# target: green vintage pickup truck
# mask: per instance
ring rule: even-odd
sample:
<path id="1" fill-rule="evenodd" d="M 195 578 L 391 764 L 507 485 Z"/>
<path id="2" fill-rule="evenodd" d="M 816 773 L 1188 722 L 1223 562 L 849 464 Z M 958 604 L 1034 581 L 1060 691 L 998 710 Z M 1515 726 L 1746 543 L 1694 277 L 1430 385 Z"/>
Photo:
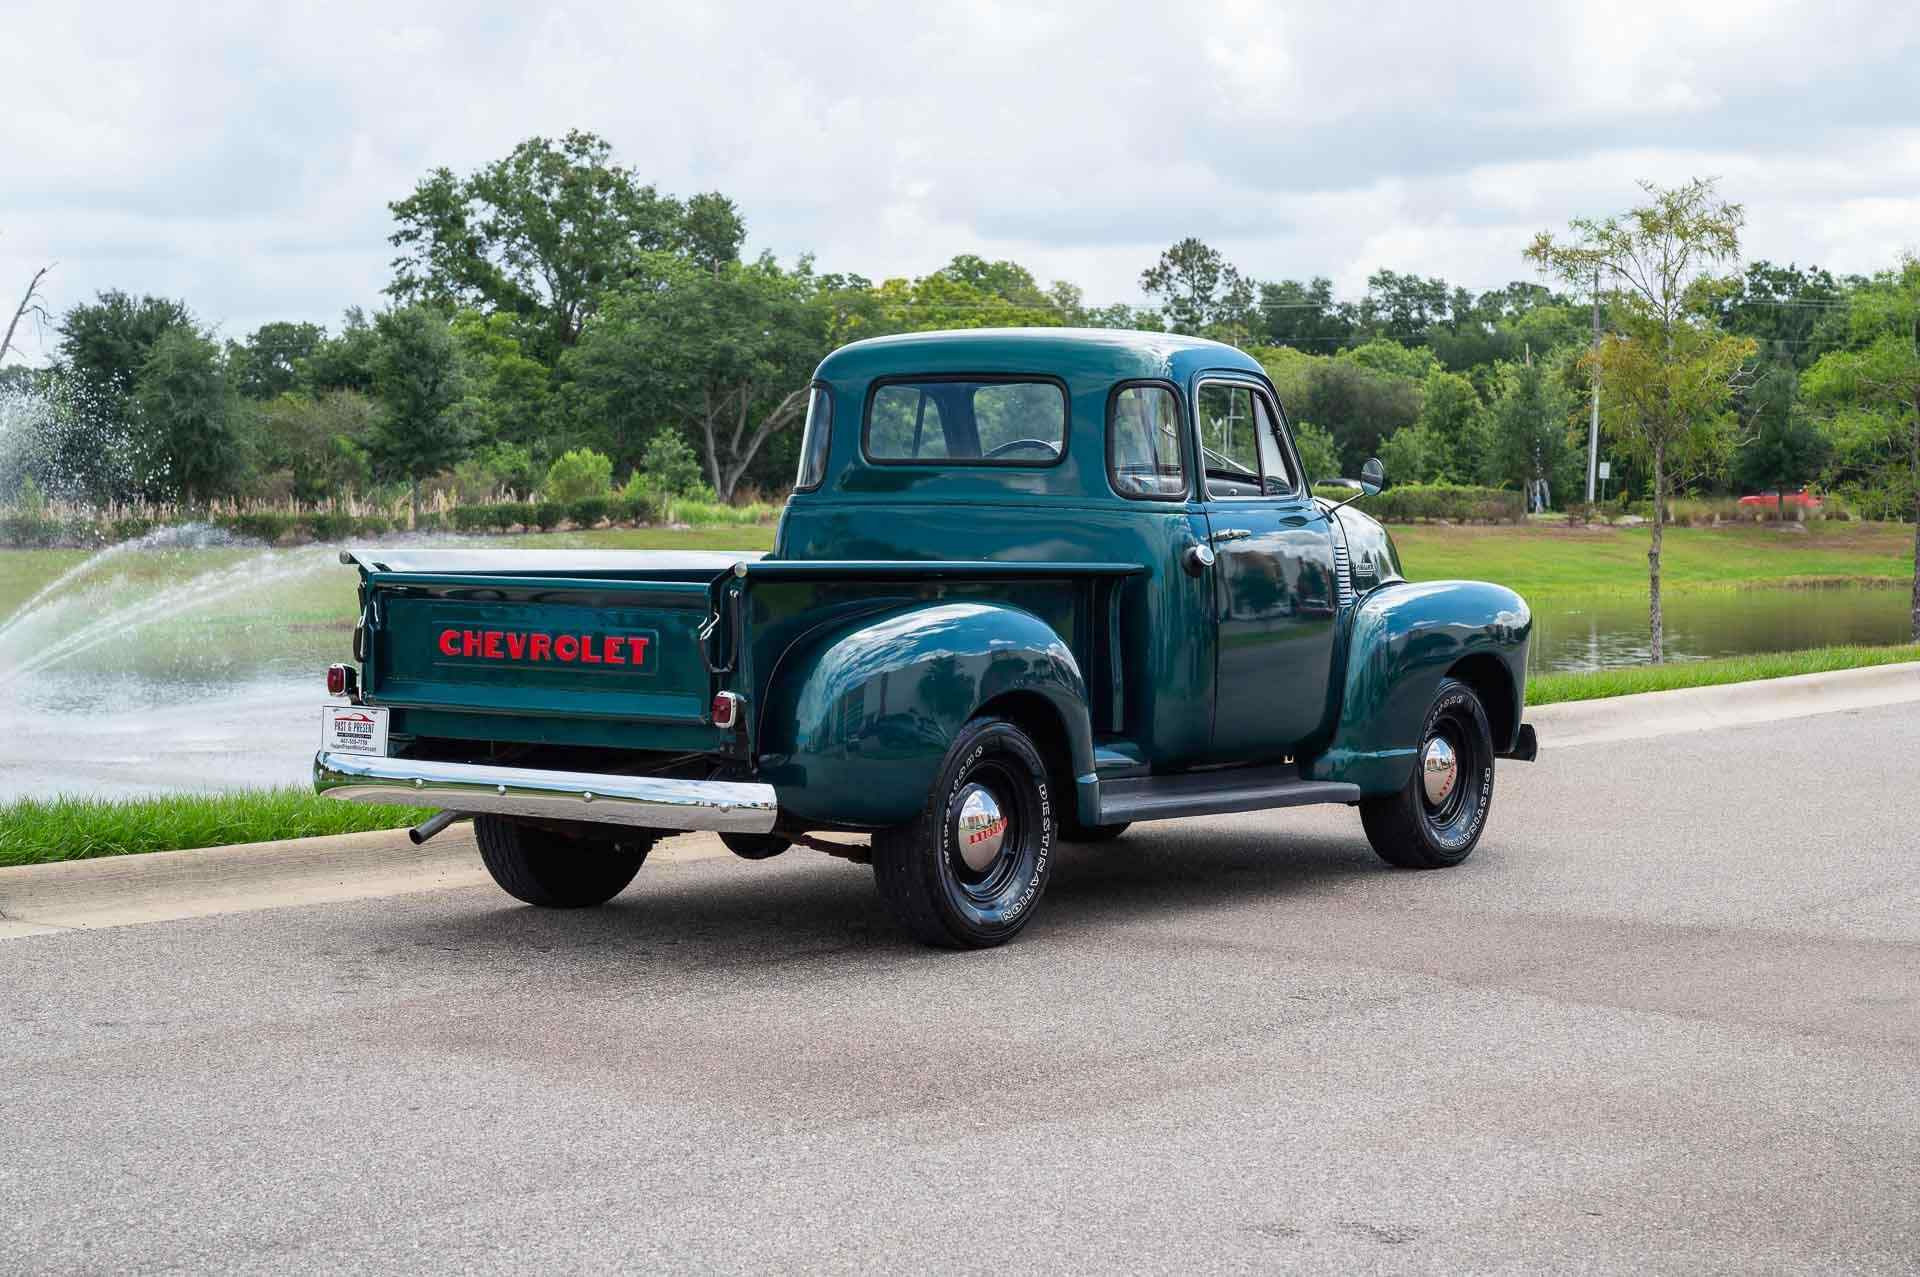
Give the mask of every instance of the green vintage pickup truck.
<path id="1" fill-rule="evenodd" d="M 1370 517 L 1313 495 L 1273 387 L 1256 362 L 1228 345 L 1164 334 L 1038 329 L 930 333 L 861 341 L 830 354 L 815 373 L 796 483 L 769 554 L 371 549 L 342 556 L 361 570 L 357 665 L 332 668 L 315 787 L 332 798 L 438 808 L 417 838 L 471 815 L 485 864 L 505 891 L 538 906 L 602 904 L 629 884 L 655 840 L 680 830 L 715 830 L 742 857 L 770 857 L 799 842 L 849 853 L 820 832 L 865 831 L 880 895 L 906 930 L 929 944 L 966 948 L 1005 942 L 1031 919 L 1048 883 L 1057 841 L 1103 842 L 1139 821 L 1327 803 L 1357 805 L 1368 840 L 1391 865 L 1427 868 L 1459 864 L 1487 822 L 1496 758 L 1532 758 L 1536 739 L 1522 719 L 1530 613 L 1524 600 L 1497 584 L 1405 581 L 1391 537 Z M 1373 461 L 1356 498 L 1385 482 Z"/>

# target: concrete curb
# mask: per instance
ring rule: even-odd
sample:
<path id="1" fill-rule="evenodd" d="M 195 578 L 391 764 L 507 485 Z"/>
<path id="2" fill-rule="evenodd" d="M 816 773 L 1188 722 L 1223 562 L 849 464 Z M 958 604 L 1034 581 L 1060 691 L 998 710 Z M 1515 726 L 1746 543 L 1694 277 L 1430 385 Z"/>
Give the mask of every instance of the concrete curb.
<path id="1" fill-rule="evenodd" d="M 365 833 L 0 869 L 0 941 L 27 936 L 491 884 L 467 825 L 458 825 L 422 846 L 411 845 L 404 831 Z M 1713 687 L 1659 692 L 1542 707 L 1525 716 L 1539 728 L 1543 754 L 1598 743 L 1715 729 L 1920 701 L 1920 662 Z M 649 858 L 650 866 L 730 856 L 715 834 L 687 834 L 662 843 Z"/>
<path id="2" fill-rule="evenodd" d="M 0 940 L 64 931 L 103 928 L 287 906 L 335 902 L 492 884 L 480 861 L 470 825 L 456 825 L 422 846 L 412 845 L 403 829 L 65 862 L 0 869 Z M 681 835 L 661 844 L 649 857 L 649 865 L 730 855 L 715 834 Z"/>
<path id="3" fill-rule="evenodd" d="M 1904 663 L 1718 686 L 1653 692 L 1599 700 L 1562 703 L 1528 710 L 1524 717 L 1538 727 L 1542 752 L 1584 745 L 1749 725 L 1820 714 L 1860 710 L 1920 700 L 1920 663 Z"/>

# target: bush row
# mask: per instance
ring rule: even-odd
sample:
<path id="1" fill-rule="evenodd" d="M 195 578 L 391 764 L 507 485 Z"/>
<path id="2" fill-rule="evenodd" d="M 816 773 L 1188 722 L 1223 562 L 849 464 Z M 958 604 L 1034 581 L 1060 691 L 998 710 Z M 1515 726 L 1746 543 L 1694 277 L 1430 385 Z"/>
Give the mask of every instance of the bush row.
<path id="1" fill-rule="evenodd" d="M 1518 491 L 1474 486 L 1439 484 L 1410 484 L 1389 488 L 1373 496 L 1361 498 L 1358 507 L 1382 522 L 1404 523 L 1425 520 L 1487 523 L 1520 521 L 1525 515 L 1524 495 Z M 1316 494 L 1338 501 L 1354 496 L 1354 490 L 1336 487 L 1320 487 Z"/>
<path id="2" fill-rule="evenodd" d="M 422 511 L 415 523 L 416 530 L 469 532 L 548 531 L 568 522 L 579 528 L 591 528 L 609 520 L 619 524 L 652 521 L 664 513 L 649 496 L 589 497 L 571 502 L 517 502 L 456 506 L 443 513 Z M 272 544 L 287 541 L 334 541 L 383 535 L 407 527 L 404 519 L 323 511 L 303 512 L 263 510 L 198 516 L 190 521 L 210 523 L 235 535 Z M 31 549 L 58 548 L 94 548 L 142 537 L 164 525 L 160 520 L 138 517 L 107 519 L 40 512 L 0 513 L 0 547 Z"/>

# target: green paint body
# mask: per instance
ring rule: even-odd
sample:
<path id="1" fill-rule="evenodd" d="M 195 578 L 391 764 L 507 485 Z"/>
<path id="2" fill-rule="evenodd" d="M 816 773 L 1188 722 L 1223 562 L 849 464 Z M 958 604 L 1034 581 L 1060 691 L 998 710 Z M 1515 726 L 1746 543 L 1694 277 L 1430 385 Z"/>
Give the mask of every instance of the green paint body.
<path id="1" fill-rule="evenodd" d="M 921 809 L 952 736 L 982 710 L 1017 715 L 1043 736 L 1083 818 L 1092 817 L 1100 771 L 1162 772 L 1294 758 L 1307 778 L 1350 781 L 1374 795 L 1406 784 L 1423 719 L 1440 678 L 1465 671 L 1495 700 L 1496 749 L 1512 746 L 1521 720 L 1530 614 L 1514 592 L 1479 582 L 1406 583 L 1390 537 L 1372 518 L 1300 494 L 1231 499 L 1206 495 L 1191 415 L 1202 381 L 1244 383 L 1278 400 L 1257 362 L 1226 345 L 1169 335 L 1094 331 L 1007 330 L 912 335 L 857 343 L 829 355 L 815 375 L 831 404 L 822 484 L 789 498 L 769 557 L 634 553 L 563 570 L 503 571 L 499 555 L 471 571 L 363 571 L 368 702 L 393 706 L 396 747 L 420 740 L 524 743 L 612 751 L 698 752 L 774 785 L 790 828 L 864 828 L 901 823 Z M 1037 377 L 1064 387 L 1069 410 L 1065 452 L 1051 464 L 873 463 L 864 453 L 863 428 L 874 385 L 892 377 L 938 376 Z M 1182 403 L 1190 491 L 1172 501 L 1122 497 L 1108 478 L 1109 401 L 1123 382 L 1164 384 Z M 643 669 L 450 660 L 437 647 L 446 629 L 513 629 L 648 635 L 655 660 Z M 744 732 L 713 727 L 707 705 L 723 689 L 748 698 Z M 1182 560 L 1212 536 L 1219 560 L 1195 575 Z"/>

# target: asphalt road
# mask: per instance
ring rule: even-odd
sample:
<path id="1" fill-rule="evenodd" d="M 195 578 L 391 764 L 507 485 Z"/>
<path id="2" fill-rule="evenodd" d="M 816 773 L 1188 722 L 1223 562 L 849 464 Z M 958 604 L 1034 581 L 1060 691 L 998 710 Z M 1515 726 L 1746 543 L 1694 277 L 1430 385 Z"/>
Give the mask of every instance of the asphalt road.
<path id="1" fill-rule="evenodd" d="M 713 859 L 649 867 L 615 906 L 588 914 L 537 913 L 485 887 L 21 939 L 0 946 L 0 1271 L 531 1271 L 684 1269 L 1701 1271 L 1920 1270 L 1920 707 L 1910 705 L 1724 731 L 1548 751 L 1535 766 L 1502 765 L 1490 833 L 1466 867 L 1428 874 L 1390 871 L 1372 858 L 1351 812 L 1310 810 L 1141 827 L 1111 847 L 1066 850 L 1041 914 L 1019 942 L 996 952 L 942 955 L 904 943 L 882 915 L 866 870 L 802 851 L 763 865 Z"/>

